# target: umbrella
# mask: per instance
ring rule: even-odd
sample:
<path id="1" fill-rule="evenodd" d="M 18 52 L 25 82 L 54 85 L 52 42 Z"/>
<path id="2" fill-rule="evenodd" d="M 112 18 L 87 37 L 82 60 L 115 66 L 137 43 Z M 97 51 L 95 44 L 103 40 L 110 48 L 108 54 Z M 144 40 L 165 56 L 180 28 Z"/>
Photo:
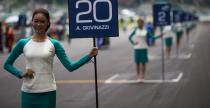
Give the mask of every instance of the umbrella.
<path id="1" fill-rule="evenodd" d="M 8 17 L 5 21 L 7 23 L 14 23 L 18 22 L 19 18 L 18 16 L 12 16 Z"/>

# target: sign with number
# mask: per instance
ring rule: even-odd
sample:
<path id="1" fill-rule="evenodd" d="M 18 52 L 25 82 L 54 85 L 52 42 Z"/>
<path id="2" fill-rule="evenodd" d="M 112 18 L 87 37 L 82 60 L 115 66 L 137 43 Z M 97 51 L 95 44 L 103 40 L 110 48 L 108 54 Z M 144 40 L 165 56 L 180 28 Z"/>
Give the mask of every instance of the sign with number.
<path id="1" fill-rule="evenodd" d="M 194 20 L 192 21 L 199 21 L 199 17 L 195 16 L 194 15 Z"/>
<path id="2" fill-rule="evenodd" d="M 175 23 L 182 22 L 183 18 L 182 17 L 183 12 L 180 10 L 174 10 L 172 11 L 173 15 L 173 22 Z"/>
<path id="3" fill-rule="evenodd" d="M 196 15 L 195 15 L 192 13 L 188 13 L 188 17 L 186 17 L 186 20 L 189 21 L 196 21 Z"/>
<path id="4" fill-rule="evenodd" d="M 117 0 L 68 0 L 69 2 L 69 14 L 70 26 L 69 24 L 70 36 L 72 38 L 81 38 L 100 37 L 116 37 L 119 35 L 118 28 L 118 4 Z"/>
<path id="5" fill-rule="evenodd" d="M 191 21 L 190 20 L 190 14 L 186 12 L 185 11 L 185 15 L 184 19 L 185 17 L 185 22 Z"/>
<path id="6" fill-rule="evenodd" d="M 153 11 L 154 25 L 157 26 L 161 26 L 170 25 L 171 21 L 170 13 L 171 7 L 171 5 L 167 3 L 162 3 L 160 4 L 154 4 L 153 7 Z"/>
<path id="7" fill-rule="evenodd" d="M 195 16 L 192 12 L 190 15 L 190 21 L 195 21 Z"/>

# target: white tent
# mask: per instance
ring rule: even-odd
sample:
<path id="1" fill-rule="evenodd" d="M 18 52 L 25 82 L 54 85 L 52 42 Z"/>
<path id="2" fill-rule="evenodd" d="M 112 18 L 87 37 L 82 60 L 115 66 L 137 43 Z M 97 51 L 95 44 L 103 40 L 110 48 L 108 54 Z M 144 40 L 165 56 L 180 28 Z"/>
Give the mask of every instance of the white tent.
<path id="1" fill-rule="evenodd" d="M 18 22 L 19 18 L 18 16 L 12 16 L 8 17 L 5 21 L 7 23 L 14 23 Z"/>

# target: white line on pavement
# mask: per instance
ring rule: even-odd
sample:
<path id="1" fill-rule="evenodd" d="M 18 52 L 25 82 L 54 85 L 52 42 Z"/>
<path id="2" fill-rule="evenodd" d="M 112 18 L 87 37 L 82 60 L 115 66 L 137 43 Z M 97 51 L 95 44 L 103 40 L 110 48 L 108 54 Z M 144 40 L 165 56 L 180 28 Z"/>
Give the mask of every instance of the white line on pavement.
<path id="1" fill-rule="evenodd" d="M 180 74 L 179 72 L 179 76 L 178 74 L 177 78 L 170 80 L 112 80 L 119 76 L 119 74 L 117 74 L 105 81 L 106 84 L 123 84 L 138 83 L 175 83 L 179 82 L 183 75 L 182 71 Z"/>
<path id="2" fill-rule="evenodd" d="M 178 77 L 174 79 L 170 80 L 113 80 L 120 76 L 120 74 L 116 74 L 109 78 L 110 79 L 104 80 L 98 80 L 98 83 L 113 84 L 125 84 L 140 83 L 175 83 L 179 82 L 183 75 L 182 71 L 181 73 L 179 73 Z M 56 81 L 56 83 L 61 84 L 82 84 L 91 83 L 95 83 L 95 80 L 58 80 L 60 81 Z"/>
<path id="3" fill-rule="evenodd" d="M 113 81 L 111 80 L 113 80 L 119 76 L 119 74 L 116 74 L 114 75 L 106 80 L 105 79 L 105 83 L 109 83 Z"/>
<path id="4" fill-rule="evenodd" d="M 190 54 L 181 54 L 177 57 L 180 59 L 190 59 L 192 55 L 192 53 L 188 53 Z"/>
<path id="5" fill-rule="evenodd" d="M 173 55 L 169 58 L 173 59 L 177 59 L 175 58 L 182 59 L 190 59 L 192 55 L 192 53 L 188 53 L 190 54 L 181 54 L 177 57 L 176 55 Z M 147 57 L 151 60 L 157 60 L 161 59 L 161 56 L 155 55 L 150 55 Z"/>
<path id="6" fill-rule="evenodd" d="M 179 82 L 183 75 L 183 72 L 182 72 L 180 73 L 179 73 L 178 77 L 175 79 L 173 79 L 173 82 Z"/>

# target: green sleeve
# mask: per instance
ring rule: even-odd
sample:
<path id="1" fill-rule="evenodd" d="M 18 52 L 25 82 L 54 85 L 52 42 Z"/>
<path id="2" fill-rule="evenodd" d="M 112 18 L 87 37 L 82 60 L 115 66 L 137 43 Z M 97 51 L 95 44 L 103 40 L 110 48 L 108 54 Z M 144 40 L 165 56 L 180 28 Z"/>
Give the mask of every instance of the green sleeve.
<path id="1" fill-rule="evenodd" d="M 172 25 L 172 31 L 175 33 L 179 32 L 178 31 L 176 26 L 174 25 Z"/>
<path id="2" fill-rule="evenodd" d="M 73 61 L 66 55 L 66 54 L 64 49 L 60 43 L 61 42 L 59 42 L 56 40 L 51 39 L 52 43 L 53 42 L 55 49 L 55 53 L 58 58 L 66 69 L 71 72 L 77 69 L 83 65 L 90 61 L 91 57 L 90 59 L 89 55 L 85 55 L 78 59 L 79 60 Z"/>
<path id="3" fill-rule="evenodd" d="M 160 38 L 161 36 L 160 35 L 156 35 L 150 31 L 147 31 L 147 36 L 152 36 L 153 39 L 156 40 Z"/>
<path id="4" fill-rule="evenodd" d="M 132 39 L 135 34 L 135 33 L 137 29 L 136 27 L 129 36 L 129 41 L 133 46 L 135 44 Z"/>
<path id="5" fill-rule="evenodd" d="M 19 78 L 21 78 L 21 74 L 22 74 L 21 70 L 20 70 L 14 66 L 13 65 L 15 61 L 19 56 L 20 55 L 23 53 L 23 48 L 26 42 L 26 39 L 22 39 L 18 41 L 16 45 L 11 52 L 7 58 L 4 63 L 4 69 L 11 73 L 12 74 Z"/>
<path id="6" fill-rule="evenodd" d="M 161 35 L 157 35 L 153 37 L 156 41 L 158 39 L 161 38 Z"/>

